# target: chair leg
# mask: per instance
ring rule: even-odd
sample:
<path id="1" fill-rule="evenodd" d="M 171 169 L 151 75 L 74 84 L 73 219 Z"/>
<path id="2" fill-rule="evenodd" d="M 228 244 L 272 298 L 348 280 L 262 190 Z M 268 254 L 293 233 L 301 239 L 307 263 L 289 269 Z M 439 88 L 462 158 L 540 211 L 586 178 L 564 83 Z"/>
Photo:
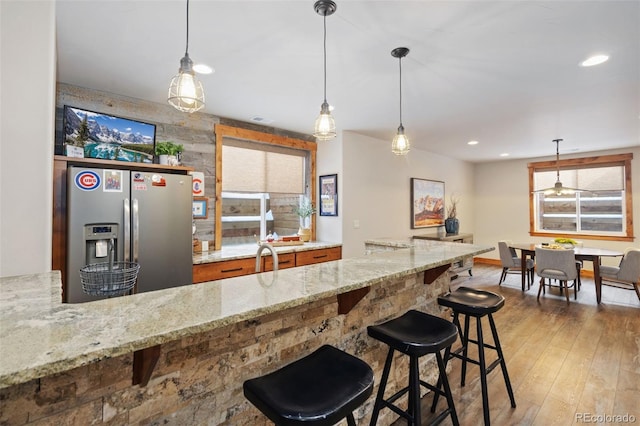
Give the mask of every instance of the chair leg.
<path id="1" fill-rule="evenodd" d="M 410 382 L 408 400 L 410 414 L 413 420 L 412 425 L 421 426 L 421 411 L 420 388 L 419 369 L 417 356 L 411 356 L 410 359 L 409 383 Z"/>
<path id="2" fill-rule="evenodd" d="M 464 315 L 465 323 L 464 332 L 461 339 L 462 341 L 462 346 L 463 350 L 462 353 L 463 359 L 462 357 L 461 376 L 461 387 L 465 387 L 466 377 L 466 371 L 468 355 L 469 330 L 469 325 L 470 319 L 469 315 Z"/>
<path id="3" fill-rule="evenodd" d="M 633 286 L 635 291 L 637 295 L 639 300 L 640 300 L 640 290 L 637 282 L 632 284 L 634 285 Z"/>
<path id="4" fill-rule="evenodd" d="M 347 417 L 347 422 L 348 426 L 356 426 L 355 420 L 353 414 L 354 413 L 349 413 Z"/>
<path id="5" fill-rule="evenodd" d="M 568 280 L 561 280 L 560 283 L 562 289 L 563 287 L 567 303 L 568 305 L 570 302 L 569 295 Z"/>
<path id="6" fill-rule="evenodd" d="M 540 280 L 540 284 L 537 296 L 537 300 L 539 300 L 540 294 L 544 289 L 544 278 L 541 278 Z"/>
<path id="7" fill-rule="evenodd" d="M 507 273 L 508 268 L 504 267 L 503 267 L 501 275 L 499 281 L 499 286 L 505 280 Z"/>

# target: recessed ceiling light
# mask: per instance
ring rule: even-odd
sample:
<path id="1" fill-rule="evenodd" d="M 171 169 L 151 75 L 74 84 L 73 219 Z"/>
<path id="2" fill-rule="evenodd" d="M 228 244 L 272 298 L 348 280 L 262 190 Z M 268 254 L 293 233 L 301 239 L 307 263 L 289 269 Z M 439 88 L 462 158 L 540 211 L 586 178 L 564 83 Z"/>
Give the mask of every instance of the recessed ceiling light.
<path id="1" fill-rule="evenodd" d="M 609 56 L 603 54 L 599 54 L 590 57 L 583 61 L 580 65 L 584 67 L 588 67 L 597 65 L 601 64 L 605 62 L 609 59 Z"/>
<path id="2" fill-rule="evenodd" d="M 505 157 L 509 156 L 509 153 L 502 153 L 501 152 L 500 157 Z"/>
<path id="3" fill-rule="evenodd" d="M 469 145 L 477 145 L 479 142 L 476 140 L 472 140 L 467 143 Z"/>
<path id="4" fill-rule="evenodd" d="M 203 64 L 195 64 L 194 66 L 193 64 L 193 69 L 196 73 L 203 74 L 210 74 L 214 72 L 213 68 L 212 68 L 207 65 Z"/>

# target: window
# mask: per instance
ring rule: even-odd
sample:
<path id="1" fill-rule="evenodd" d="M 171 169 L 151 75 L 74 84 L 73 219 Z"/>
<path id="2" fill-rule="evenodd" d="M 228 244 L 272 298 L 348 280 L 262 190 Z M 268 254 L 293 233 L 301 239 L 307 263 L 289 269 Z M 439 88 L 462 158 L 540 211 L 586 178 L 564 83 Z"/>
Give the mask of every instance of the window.
<path id="1" fill-rule="evenodd" d="M 297 232 L 299 225 L 299 219 L 292 209 L 303 198 L 315 201 L 315 185 L 309 184 L 315 180 L 315 158 L 317 146 L 314 142 L 246 129 L 217 124 L 215 128 L 216 132 L 216 179 L 215 222 L 214 234 L 215 238 L 215 249 L 219 250 L 224 245 L 229 245 L 255 242 L 255 235 L 265 239 L 267 233 L 274 231 L 281 235 L 289 235 Z"/>
<path id="2" fill-rule="evenodd" d="M 566 235 L 592 239 L 633 240 L 633 234 L 631 194 L 631 166 L 632 154 L 585 158 L 533 163 L 529 163 L 531 235 L 546 235 L 551 236 Z M 560 168 L 559 179 L 565 187 L 578 188 L 583 191 L 570 194 L 547 195 L 543 192 L 534 192 L 546 188 L 553 187 L 557 179 L 557 164 Z"/>

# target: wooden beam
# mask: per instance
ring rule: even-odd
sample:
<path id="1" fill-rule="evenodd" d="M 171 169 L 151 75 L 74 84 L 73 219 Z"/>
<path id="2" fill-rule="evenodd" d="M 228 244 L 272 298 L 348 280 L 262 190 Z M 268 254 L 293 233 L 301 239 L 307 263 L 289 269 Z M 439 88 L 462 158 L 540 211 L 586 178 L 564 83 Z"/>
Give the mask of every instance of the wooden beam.
<path id="1" fill-rule="evenodd" d="M 160 344 L 155 346 L 139 350 L 134 352 L 133 367 L 133 374 L 132 385 L 139 385 L 143 387 L 147 385 L 150 378 L 160 356 L 161 348 Z"/>
<path id="2" fill-rule="evenodd" d="M 338 308 L 338 314 L 345 314 L 349 313 L 352 308 L 369 293 L 371 287 L 366 287 L 354 290 L 345 293 L 337 294 Z"/>

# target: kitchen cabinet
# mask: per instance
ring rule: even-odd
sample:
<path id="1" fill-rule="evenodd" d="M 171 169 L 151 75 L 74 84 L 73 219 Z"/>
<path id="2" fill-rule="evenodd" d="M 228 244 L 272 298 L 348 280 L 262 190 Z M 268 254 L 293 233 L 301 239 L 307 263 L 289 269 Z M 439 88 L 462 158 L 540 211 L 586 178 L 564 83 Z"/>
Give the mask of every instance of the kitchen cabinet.
<path id="1" fill-rule="evenodd" d="M 278 269 L 284 269 L 291 268 L 296 266 L 295 261 L 295 253 L 285 253 L 281 254 L 278 254 Z M 273 270 L 273 259 L 272 255 L 262 256 L 262 266 L 261 271 L 265 272 Z"/>
<path id="2" fill-rule="evenodd" d="M 221 260 L 208 263 L 193 264 L 193 283 L 199 283 L 255 273 L 255 256 L 250 257 L 228 260 Z M 278 254 L 279 265 L 279 269 L 285 269 L 300 266 L 308 265 L 341 259 L 341 247 L 326 248 L 300 251 Z M 273 259 L 271 255 L 264 255 L 261 260 L 261 271 L 273 271 Z"/>
<path id="3" fill-rule="evenodd" d="M 251 274 L 255 273 L 255 257 L 248 258 L 228 260 L 195 265 L 193 267 L 193 282 L 198 283 L 217 280 Z"/>
<path id="4" fill-rule="evenodd" d="M 447 234 L 443 236 L 433 235 L 416 235 L 412 237 L 415 239 L 434 240 L 452 242 L 471 244 L 473 243 L 473 233 L 460 233 L 458 234 Z M 473 256 L 468 256 L 462 260 L 454 262 L 449 270 L 452 279 L 457 278 L 459 274 L 465 271 L 468 271 L 469 275 L 472 276 Z"/>
<path id="5" fill-rule="evenodd" d="M 332 247 L 332 248 L 312 250 L 296 252 L 296 266 L 301 266 L 336 260 L 341 259 L 341 247 Z"/>

